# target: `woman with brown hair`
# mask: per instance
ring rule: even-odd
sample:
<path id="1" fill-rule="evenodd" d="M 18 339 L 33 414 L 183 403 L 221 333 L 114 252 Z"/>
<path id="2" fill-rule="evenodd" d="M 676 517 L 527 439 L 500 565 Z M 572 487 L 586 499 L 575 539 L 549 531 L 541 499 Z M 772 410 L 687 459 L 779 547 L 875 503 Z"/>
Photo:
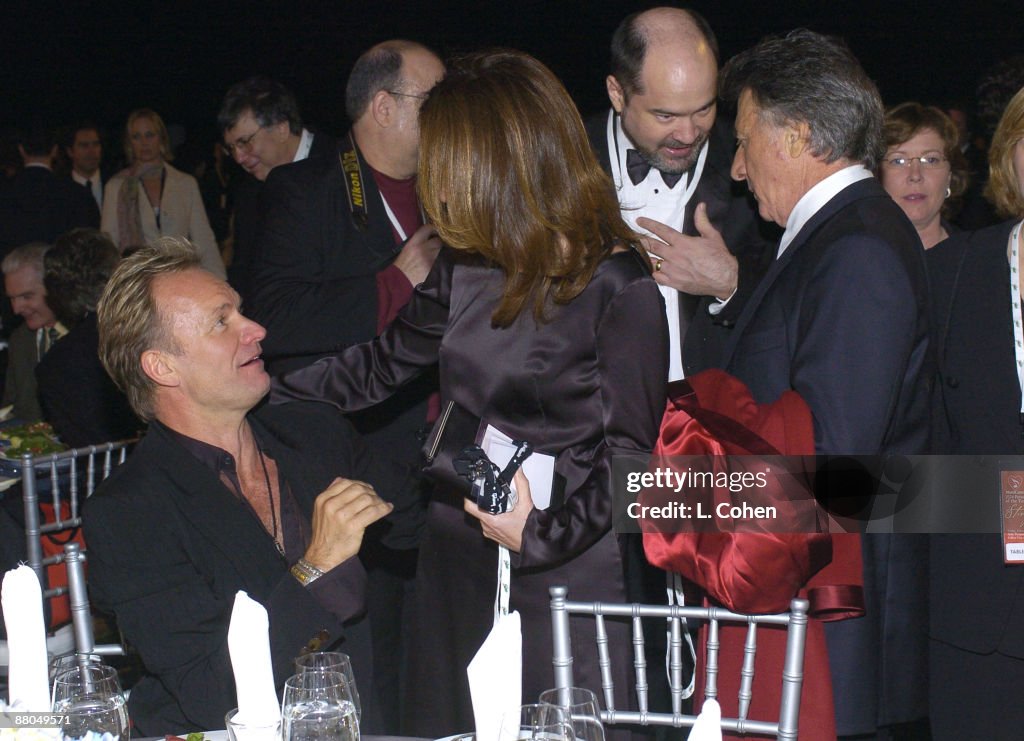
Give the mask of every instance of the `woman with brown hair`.
<path id="1" fill-rule="evenodd" d="M 967 162 L 959 147 L 957 128 L 951 119 L 939 109 L 914 102 L 907 102 L 890 109 L 886 113 L 884 131 L 886 154 L 879 166 L 878 174 L 885 189 L 903 210 L 914 225 L 926 250 L 949 237 L 953 228 L 946 220 L 953 216 L 952 211 L 967 188 L 968 176 Z"/>
<path id="2" fill-rule="evenodd" d="M 124 135 L 124 150 L 130 165 L 109 180 L 105 188 L 101 227 L 111 238 L 119 250 L 151 243 L 162 236 L 185 237 L 194 243 L 201 257 L 203 267 L 221 278 L 226 277 L 225 268 L 204 208 L 197 182 L 193 177 L 171 166 L 172 154 L 167 130 L 161 117 L 152 109 L 142 108 L 129 113 Z"/>
<path id="3" fill-rule="evenodd" d="M 572 100 L 555 76 L 537 60 L 516 51 L 493 51 L 457 60 L 420 109 L 419 193 L 426 212 L 447 246 L 407 307 L 378 339 L 285 376 L 276 383 L 275 398 L 324 399 L 349 412 L 381 401 L 424 370 L 439 364 L 443 408 L 452 401 L 458 414 L 489 425 L 555 459 L 552 481 L 517 480 L 520 500 L 510 513 L 487 516 L 452 486 L 436 485 L 420 550 L 405 732 L 436 736 L 474 727 L 465 668 L 491 629 L 494 614 L 499 542 L 511 552 L 511 609 L 521 612 L 523 631 L 523 702 L 531 702 L 552 683 L 548 586 L 567 583 L 571 599 L 613 601 L 626 599 L 623 554 L 612 528 L 612 455 L 649 452 L 656 437 L 666 392 L 667 332 L 661 299 L 648 262 L 621 217 L 611 182 L 597 164 Z M 574 668 L 577 683 L 599 689 L 598 667 L 579 660 Z M 628 650 L 628 626 L 609 624 L 612 646 Z M 529 490 L 553 489 L 548 508 L 534 507 Z M 628 707 L 626 675 L 617 683 L 620 707 Z M 451 441 L 455 452 L 474 441 L 471 434 Z M 632 661 L 622 656 L 615 666 L 628 672 Z"/>

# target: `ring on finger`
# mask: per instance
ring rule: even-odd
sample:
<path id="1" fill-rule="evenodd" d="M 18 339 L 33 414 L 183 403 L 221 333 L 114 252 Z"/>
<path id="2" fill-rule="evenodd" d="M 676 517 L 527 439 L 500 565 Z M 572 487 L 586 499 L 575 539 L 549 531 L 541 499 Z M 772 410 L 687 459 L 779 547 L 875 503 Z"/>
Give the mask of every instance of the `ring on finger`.
<path id="1" fill-rule="evenodd" d="M 661 271 L 663 263 L 663 259 L 659 258 L 655 261 L 654 271 L 657 272 Z"/>

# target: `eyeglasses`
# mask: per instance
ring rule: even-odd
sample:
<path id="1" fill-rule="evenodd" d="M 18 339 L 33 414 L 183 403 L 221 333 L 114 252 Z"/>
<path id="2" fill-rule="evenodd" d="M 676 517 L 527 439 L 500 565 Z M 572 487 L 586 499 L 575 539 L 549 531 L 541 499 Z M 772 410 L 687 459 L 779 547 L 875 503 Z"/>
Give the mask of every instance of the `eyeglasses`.
<path id="1" fill-rule="evenodd" d="M 233 144 L 222 144 L 223 149 L 228 156 L 233 156 L 236 150 L 241 153 L 249 153 L 252 149 L 254 140 L 259 133 L 267 127 L 260 126 L 257 130 L 248 136 L 237 139 Z"/>
<path id="2" fill-rule="evenodd" d="M 883 164 L 887 165 L 893 168 L 903 169 L 908 168 L 915 162 L 919 163 L 922 168 L 929 169 L 933 169 L 941 167 L 943 163 L 947 162 L 947 159 L 936 155 L 927 155 L 918 157 L 894 157 L 890 159 L 884 160 Z"/>
<path id="3" fill-rule="evenodd" d="M 425 94 L 412 94 L 391 90 L 386 90 L 389 94 L 397 96 L 406 97 L 412 98 L 420 100 L 427 100 L 429 97 L 429 93 Z"/>

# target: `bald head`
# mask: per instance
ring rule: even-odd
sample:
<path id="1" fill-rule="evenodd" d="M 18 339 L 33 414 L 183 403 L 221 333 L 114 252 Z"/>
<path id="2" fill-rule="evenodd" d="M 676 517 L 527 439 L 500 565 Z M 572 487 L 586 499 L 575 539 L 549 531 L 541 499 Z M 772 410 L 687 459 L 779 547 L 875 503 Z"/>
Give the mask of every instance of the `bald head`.
<path id="1" fill-rule="evenodd" d="M 441 65 L 440 59 L 426 47 L 413 41 L 395 39 L 379 43 L 366 51 L 356 60 L 346 85 L 346 112 L 351 122 L 355 123 L 365 114 L 375 94 L 382 90 L 400 90 L 404 82 L 403 73 L 410 74 L 426 66 L 432 72 Z M 404 71 L 403 64 L 408 65 Z"/>
<path id="2" fill-rule="evenodd" d="M 696 12 L 677 8 L 659 7 L 628 16 L 619 25 L 612 37 L 610 71 L 627 95 L 643 91 L 643 69 L 650 54 L 657 52 L 659 65 L 671 59 L 681 66 L 718 69 L 718 47 L 716 38 L 706 20 Z"/>
<path id="3" fill-rule="evenodd" d="M 628 17 L 622 22 L 612 38 L 612 73 L 605 79 L 610 102 L 620 116 L 622 130 L 640 155 L 653 167 L 666 174 L 682 174 L 693 169 L 715 119 L 717 92 L 717 45 L 710 29 L 702 18 L 693 12 L 672 8 L 657 8 Z"/>

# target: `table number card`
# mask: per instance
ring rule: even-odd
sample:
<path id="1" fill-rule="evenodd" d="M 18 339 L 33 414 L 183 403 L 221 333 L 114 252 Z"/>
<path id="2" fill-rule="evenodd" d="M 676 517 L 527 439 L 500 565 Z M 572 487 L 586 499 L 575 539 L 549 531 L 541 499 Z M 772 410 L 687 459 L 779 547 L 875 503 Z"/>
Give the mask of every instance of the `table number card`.
<path id="1" fill-rule="evenodd" d="M 1024 471 L 1001 471 L 1001 496 L 1002 528 L 1004 552 L 1004 564 L 1024 564 Z"/>

